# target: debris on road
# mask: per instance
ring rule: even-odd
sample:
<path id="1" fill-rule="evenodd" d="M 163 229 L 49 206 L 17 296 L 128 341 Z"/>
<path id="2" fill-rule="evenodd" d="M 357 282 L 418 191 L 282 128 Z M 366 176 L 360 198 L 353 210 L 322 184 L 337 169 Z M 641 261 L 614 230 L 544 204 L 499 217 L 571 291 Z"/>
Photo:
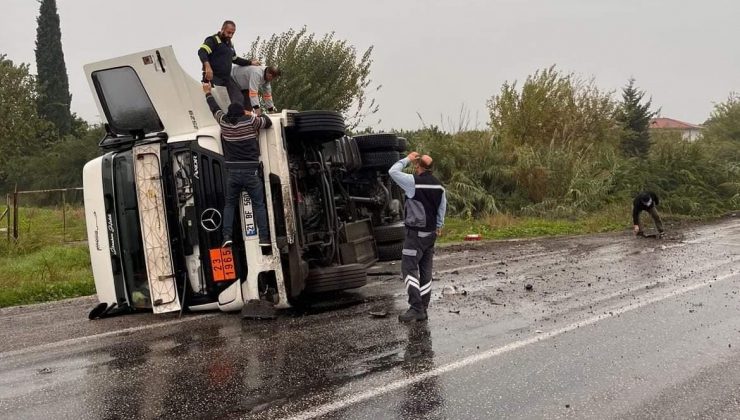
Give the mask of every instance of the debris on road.
<path id="1" fill-rule="evenodd" d="M 460 313 L 460 310 L 449 310 L 449 313 L 458 314 Z"/>
<path id="2" fill-rule="evenodd" d="M 532 291 L 533 289 L 533 285 L 531 284 L 527 284 L 526 283 L 525 288 L 528 291 Z"/>
<path id="3" fill-rule="evenodd" d="M 369 313 L 372 317 L 377 318 L 383 318 L 387 317 L 388 313 L 389 312 L 383 311 L 370 311 Z"/>

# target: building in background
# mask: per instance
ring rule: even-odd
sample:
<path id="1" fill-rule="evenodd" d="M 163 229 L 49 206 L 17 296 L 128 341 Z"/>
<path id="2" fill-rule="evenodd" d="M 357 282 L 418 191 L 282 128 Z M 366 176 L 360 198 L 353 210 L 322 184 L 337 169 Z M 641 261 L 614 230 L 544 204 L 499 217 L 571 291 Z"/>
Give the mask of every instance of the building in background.
<path id="1" fill-rule="evenodd" d="M 683 140 L 692 142 L 700 138 L 702 133 L 703 127 L 699 125 L 692 124 L 669 118 L 653 118 L 650 123 L 650 130 L 659 130 L 662 132 L 673 132 L 680 133 Z"/>

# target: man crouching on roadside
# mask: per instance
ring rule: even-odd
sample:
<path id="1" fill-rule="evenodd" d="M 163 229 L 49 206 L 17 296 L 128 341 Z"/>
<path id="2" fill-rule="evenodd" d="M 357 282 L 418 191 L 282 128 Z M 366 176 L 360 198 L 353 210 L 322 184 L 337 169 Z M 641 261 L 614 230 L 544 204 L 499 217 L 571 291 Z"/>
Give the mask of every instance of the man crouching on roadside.
<path id="1" fill-rule="evenodd" d="M 440 181 L 432 175 L 432 158 L 427 155 L 421 156 L 416 152 L 411 152 L 408 156 L 395 163 L 389 170 L 389 175 L 405 191 L 405 236 L 402 254 L 402 275 L 408 295 L 409 309 L 398 318 L 400 322 L 422 321 L 427 319 L 427 310 L 430 300 L 433 259 L 435 242 L 443 227 L 447 203 L 445 191 Z M 401 172 L 410 162 L 413 166 L 413 175 Z"/>

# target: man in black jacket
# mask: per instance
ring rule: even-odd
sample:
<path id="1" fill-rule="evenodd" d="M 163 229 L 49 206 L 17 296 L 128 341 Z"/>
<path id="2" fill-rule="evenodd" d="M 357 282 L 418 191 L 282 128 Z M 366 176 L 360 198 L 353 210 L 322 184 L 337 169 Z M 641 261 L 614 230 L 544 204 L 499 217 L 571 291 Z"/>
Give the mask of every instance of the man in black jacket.
<path id="1" fill-rule="evenodd" d="M 221 30 L 217 33 L 206 38 L 198 50 L 198 55 L 203 67 L 203 77 L 202 82 L 207 82 L 215 86 L 226 88 L 229 96 L 230 102 L 238 102 L 243 103 L 243 97 L 237 85 L 232 81 L 231 76 L 232 63 L 240 66 L 259 65 L 260 61 L 253 59 L 245 59 L 237 56 L 232 41 L 233 36 L 235 32 L 235 22 L 228 20 L 223 23 Z"/>
<path id="2" fill-rule="evenodd" d="M 640 212 L 645 211 L 650 214 L 661 237 L 663 236 L 664 231 L 661 219 L 657 211 L 656 207 L 659 203 L 659 200 L 656 194 L 652 192 L 642 192 L 636 196 L 633 202 L 633 229 L 636 236 L 644 236 L 644 231 L 640 222 Z"/>
<path id="3" fill-rule="evenodd" d="M 246 225 L 244 229 L 247 236 L 253 236 L 259 234 L 259 246 L 270 246 L 270 232 L 264 198 L 264 187 L 259 174 L 260 153 L 258 139 L 259 129 L 271 127 L 272 121 L 266 116 L 247 116 L 241 103 L 236 102 L 229 105 L 228 113 L 224 113 L 211 93 L 211 85 L 204 82 L 203 88 L 209 106 L 220 126 L 225 163 L 228 173 L 224 212 L 223 217 L 223 233 L 224 241 L 222 247 L 228 247 L 232 245 L 232 234 L 235 208 L 241 195 L 242 191 L 246 190 L 250 198 L 257 227 Z"/>

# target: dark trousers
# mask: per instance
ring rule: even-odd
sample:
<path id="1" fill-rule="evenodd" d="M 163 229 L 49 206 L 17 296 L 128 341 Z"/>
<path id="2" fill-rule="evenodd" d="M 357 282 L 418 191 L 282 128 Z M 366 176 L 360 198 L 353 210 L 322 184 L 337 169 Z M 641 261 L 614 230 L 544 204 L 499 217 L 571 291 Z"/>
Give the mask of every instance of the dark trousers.
<path id="1" fill-rule="evenodd" d="M 430 298 L 434 249 L 436 238 L 436 232 L 422 232 L 413 230 L 406 228 L 402 256 L 402 275 L 408 295 L 408 300 L 410 307 L 420 312 L 426 311 L 429 304 Z"/>
<path id="2" fill-rule="evenodd" d="M 230 103 L 241 103 L 243 106 L 245 102 L 245 97 L 238 84 L 230 75 L 226 76 L 220 76 L 214 75 L 214 76 L 211 82 L 213 86 L 226 87 Z M 206 83 L 205 74 L 203 74 L 202 82 Z M 222 110 L 225 112 L 227 110 Z"/>
<path id="3" fill-rule="evenodd" d="M 259 168 L 256 165 L 254 169 L 229 169 L 228 174 L 224 213 L 223 220 L 223 235 L 225 239 L 232 239 L 233 226 L 235 209 L 238 205 L 242 191 L 246 191 L 250 197 L 255 220 L 261 241 L 269 241 L 270 233 L 264 199 L 264 189 L 263 184 L 258 172 Z M 244 226 L 247 236 L 253 236 L 256 232 L 250 232 L 249 226 Z"/>
<path id="4" fill-rule="evenodd" d="M 655 224 L 657 230 L 662 233 L 663 231 L 663 225 L 660 217 L 655 206 L 654 206 L 647 210 L 646 210 L 651 216 Z M 640 220 L 639 215 L 638 213 L 638 220 L 639 232 L 643 232 L 643 224 Z"/>

